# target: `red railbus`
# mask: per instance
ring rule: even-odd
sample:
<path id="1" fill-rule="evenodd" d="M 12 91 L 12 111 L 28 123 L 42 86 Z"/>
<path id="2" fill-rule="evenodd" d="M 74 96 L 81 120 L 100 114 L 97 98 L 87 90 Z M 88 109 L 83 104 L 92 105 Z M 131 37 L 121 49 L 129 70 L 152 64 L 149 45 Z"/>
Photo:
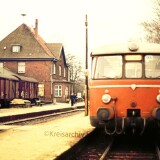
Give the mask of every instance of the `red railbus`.
<path id="1" fill-rule="evenodd" d="M 160 44 L 144 43 L 127 43 L 123 44 L 107 45 L 96 50 L 91 53 L 92 63 L 92 73 L 90 82 L 89 86 L 90 102 L 90 121 L 92 126 L 99 127 L 104 127 L 107 134 L 113 135 L 111 134 L 135 133 L 141 134 L 145 131 L 149 131 L 153 132 L 157 131 L 160 127 Z"/>

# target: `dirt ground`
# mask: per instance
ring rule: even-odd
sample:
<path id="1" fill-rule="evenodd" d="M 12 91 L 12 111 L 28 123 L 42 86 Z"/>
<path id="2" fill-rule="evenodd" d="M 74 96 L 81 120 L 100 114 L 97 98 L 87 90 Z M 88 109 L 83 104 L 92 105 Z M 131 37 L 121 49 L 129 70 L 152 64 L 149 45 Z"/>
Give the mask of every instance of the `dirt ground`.
<path id="1" fill-rule="evenodd" d="M 52 160 L 60 154 L 69 148 L 86 135 L 94 129 L 90 124 L 89 121 L 89 117 L 84 116 L 84 113 L 79 113 L 79 114 L 51 121 L 50 122 L 33 125 L 27 126 L 13 126 L 8 130 L 4 132 L 0 133 L 0 160 Z"/>

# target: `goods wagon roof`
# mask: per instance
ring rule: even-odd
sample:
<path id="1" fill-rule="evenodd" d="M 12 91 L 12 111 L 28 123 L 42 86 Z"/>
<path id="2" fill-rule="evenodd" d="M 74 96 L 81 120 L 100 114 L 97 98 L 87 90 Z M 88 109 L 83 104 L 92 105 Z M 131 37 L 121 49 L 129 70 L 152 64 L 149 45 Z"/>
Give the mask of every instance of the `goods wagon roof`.
<path id="1" fill-rule="evenodd" d="M 21 80 L 31 82 L 37 82 L 37 83 L 39 82 L 35 79 L 30 77 L 21 76 L 17 75 L 13 75 L 16 77 Z"/>
<path id="2" fill-rule="evenodd" d="M 4 79 L 14 80 L 18 81 L 18 77 L 17 79 L 15 76 L 7 74 L 1 74 L 0 72 L 0 78 L 6 78 Z"/>
<path id="3" fill-rule="evenodd" d="M 113 54 L 118 54 L 135 53 L 143 53 L 141 54 L 150 53 L 155 54 L 160 53 L 160 44 L 152 43 L 125 43 L 121 44 L 116 44 L 106 45 L 96 49 L 91 53 L 91 57 L 92 55 L 96 55 Z"/>
<path id="4" fill-rule="evenodd" d="M 20 80 L 25 81 L 38 83 L 39 82 L 35 79 L 31 77 L 29 77 L 21 76 L 5 68 L 4 68 L 0 70 L 0 78 L 10 79 L 11 80 L 15 80 L 19 81 Z"/>

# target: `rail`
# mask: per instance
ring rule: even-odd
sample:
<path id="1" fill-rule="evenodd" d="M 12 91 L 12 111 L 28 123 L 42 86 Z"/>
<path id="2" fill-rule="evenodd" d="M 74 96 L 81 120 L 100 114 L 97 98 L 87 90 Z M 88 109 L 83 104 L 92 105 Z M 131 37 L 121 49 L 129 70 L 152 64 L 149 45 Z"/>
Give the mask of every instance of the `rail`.
<path id="1" fill-rule="evenodd" d="M 60 155 L 56 160 L 70 159 L 71 160 L 80 160 L 82 159 L 87 160 L 91 159 L 98 160 L 121 160 L 119 159 L 125 160 L 123 159 L 130 160 L 154 160 L 160 160 L 160 153 L 159 146 L 154 144 L 154 138 L 148 138 L 148 136 L 129 136 L 125 135 L 117 136 L 112 137 L 112 136 L 105 135 L 104 131 L 102 132 L 97 129 L 95 129 L 93 134 L 90 134 L 93 136 L 88 135 L 88 137 L 83 140 L 86 143 L 79 145 L 78 143 L 75 150 L 72 146 L 70 150 L 68 150 L 66 156 L 64 153 L 63 155 L 63 159 Z M 158 141 L 157 139 L 156 142 Z"/>
<path id="2" fill-rule="evenodd" d="M 111 148 L 113 144 L 114 140 L 113 138 L 112 140 L 109 145 L 108 145 L 106 149 L 102 155 L 99 160 L 105 160 L 106 155 L 107 155 Z"/>
<path id="3" fill-rule="evenodd" d="M 157 156 L 157 160 L 160 160 L 160 150 L 158 145 L 156 143 L 155 145 Z"/>

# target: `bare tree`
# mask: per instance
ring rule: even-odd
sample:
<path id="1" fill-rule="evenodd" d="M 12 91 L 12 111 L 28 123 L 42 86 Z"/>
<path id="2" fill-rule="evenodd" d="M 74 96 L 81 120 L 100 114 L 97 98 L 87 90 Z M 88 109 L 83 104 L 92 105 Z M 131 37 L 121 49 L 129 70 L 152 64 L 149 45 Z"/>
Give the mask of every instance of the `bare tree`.
<path id="1" fill-rule="evenodd" d="M 153 10 L 155 15 L 154 18 L 149 21 L 148 21 L 141 23 L 141 24 L 146 32 L 146 35 L 147 41 L 155 43 L 160 43 L 160 0 L 154 0 L 154 6 Z"/>
<path id="2" fill-rule="evenodd" d="M 69 65 L 70 77 L 73 82 L 74 80 L 74 82 L 79 80 L 79 79 L 82 75 L 82 66 L 80 61 L 77 61 L 76 57 L 70 54 L 66 55 L 67 64 Z"/>
<path id="3" fill-rule="evenodd" d="M 80 61 L 78 61 L 76 57 L 70 54 L 67 54 L 66 57 L 67 63 L 69 67 L 70 74 L 70 78 L 74 85 L 74 91 L 75 93 L 80 92 L 82 92 L 84 89 L 84 83 L 83 76 L 84 78 L 83 68 Z"/>

